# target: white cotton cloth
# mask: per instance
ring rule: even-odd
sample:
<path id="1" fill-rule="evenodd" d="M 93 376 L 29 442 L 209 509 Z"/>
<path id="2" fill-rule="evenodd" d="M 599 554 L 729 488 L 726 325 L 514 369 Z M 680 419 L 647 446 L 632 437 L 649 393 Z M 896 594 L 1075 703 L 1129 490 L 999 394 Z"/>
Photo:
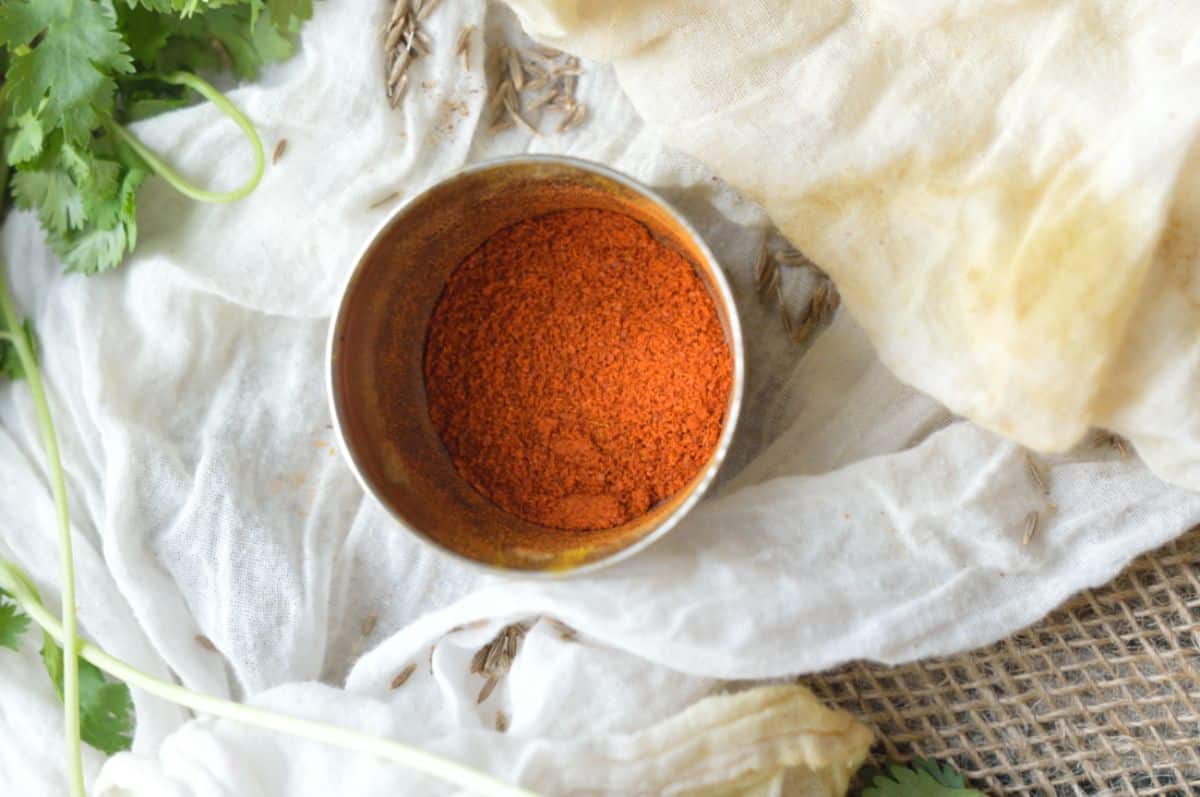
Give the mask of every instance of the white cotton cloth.
<path id="1" fill-rule="evenodd" d="M 907 2 L 660 0 L 512 0 L 535 33 L 614 64 L 633 104 L 667 143 L 707 163 L 747 196 L 762 203 L 784 234 L 828 272 L 885 363 L 904 381 L 930 394 L 959 414 L 1041 452 L 1064 452 L 1079 443 L 1093 426 L 1129 436 L 1152 470 L 1174 483 L 1200 491 L 1200 282 L 1196 278 L 1200 206 L 1200 6 L 1163 0 L 1108 4 L 1074 0 L 1022 4 L 999 0 L 911 0 Z"/>
<path id="2" fill-rule="evenodd" d="M 578 95 L 591 109 L 587 125 L 564 136 L 487 132 L 482 39 L 475 38 L 467 73 L 452 48 L 462 27 L 475 24 L 491 48 L 520 34 L 510 11 L 470 0 L 440 4 L 427 21 L 435 52 L 414 65 L 408 95 L 396 111 L 384 99 L 379 38 L 385 3 L 320 2 L 296 57 L 229 95 L 254 120 L 269 150 L 286 137 L 288 149 L 250 198 L 230 206 L 199 206 L 151 178 L 139 197 L 142 241 L 123 269 L 91 279 L 63 274 L 30 213 L 8 218 L 0 245 L 20 307 L 35 323 L 69 479 L 82 632 L 117 657 L 190 688 L 394 736 L 557 794 L 596 794 L 620 737 L 681 711 L 726 679 L 765 679 L 809 672 L 861 657 L 896 662 L 980 646 L 1035 621 L 1077 590 L 1109 580 L 1133 557 L 1200 523 L 1200 496 L 1159 480 L 1139 460 L 1096 445 L 1038 460 L 1051 488 L 1047 496 L 1029 476 L 1025 450 L 958 417 L 889 373 L 851 312 L 843 312 L 804 355 L 787 341 L 776 308 L 756 300 L 751 273 L 767 217 L 698 161 L 674 151 L 635 113 L 612 68 L 586 61 Z M 360 491 L 334 445 L 323 389 L 325 333 L 341 282 L 370 233 L 407 197 L 465 163 L 519 151 L 561 153 L 598 160 L 644 181 L 678 204 L 711 244 L 733 281 L 747 333 L 748 382 L 739 435 L 715 492 L 665 539 L 629 561 L 585 578 L 541 582 L 485 575 L 419 545 Z M 99 795 L 211 795 L 438 794 L 442 788 L 368 759 L 201 717 L 135 691 L 138 723 L 134 751 L 108 760 L 89 750 L 88 776 Z M 58 593 L 52 507 L 32 407 L 23 384 L 0 388 L 0 554 L 27 569 L 52 605 Z M 0 653 L 0 781 L 23 795 L 63 793 L 59 708 L 30 638 L 22 654 Z M 210 106 L 202 105 L 141 123 L 135 132 L 197 180 L 216 187 L 238 184 L 250 164 L 240 133 Z M 470 659 L 506 622 L 552 616 L 579 630 L 579 642 L 564 641 L 545 623 L 535 623 L 511 671 L 479 706 L 480 677 L 468 674 Z M 789 270 L 783 288 L 794 308 L 805 298 L 810 282 Z M 412 661 L 417 672 L 396 692 L 388 684 Z M 1030 511 L 1042 519 L 1029 545 L 1021 540 Z M 509 717 L 507 734 L 493 731 L 497 710 Z M 1061 3 L 1064 17 L 1088 4 Z M 955 4 L 965 15 L 987 3 Z"/>

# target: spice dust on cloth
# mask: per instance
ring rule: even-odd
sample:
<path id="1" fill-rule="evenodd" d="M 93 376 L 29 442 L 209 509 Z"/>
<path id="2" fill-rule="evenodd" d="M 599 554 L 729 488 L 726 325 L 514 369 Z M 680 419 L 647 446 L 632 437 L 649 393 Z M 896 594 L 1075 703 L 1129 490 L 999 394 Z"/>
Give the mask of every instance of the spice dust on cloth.
<path id="1" fill-rule="evenodd" d="M 732 358 L 712 299 L 687 259 L 657 239 L 638 221 L 614 211 L 582 208 L 561 211 L 518 222 L 492 236 L 454 271 L 432 318 L 424 366 L 431 418 L 461 475 L 481 493 L 515 516 L 550 527 L 577 530 L 609 528 L 627 522 L 684 487 L 708 461 L 720 436 L 732 380 Z"/>

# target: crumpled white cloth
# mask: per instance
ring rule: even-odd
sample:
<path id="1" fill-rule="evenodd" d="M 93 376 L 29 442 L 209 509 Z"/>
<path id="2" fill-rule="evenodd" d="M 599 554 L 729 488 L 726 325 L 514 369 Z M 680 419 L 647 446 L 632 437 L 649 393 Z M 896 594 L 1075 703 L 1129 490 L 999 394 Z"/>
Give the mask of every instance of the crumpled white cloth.
<path id="1" fill-rule="evenodd" d="M 895 379 L 879 362 L 859 325 L 845 311 L 803 357 L 787 342 L 776 310 L 755 300 L 751 268 L 764 235 L 765 216 L 694 160 L 668 150 L 634 113 L 610 69 L 590 64 L 578 94 L 592 110 L 586 126 L 563 137 L 488 132 L 478 39 L 469 73 L 460 69 L 452 46 L 464 24 L 478 25 L 493 46 L 517 31 L 510 12 L 478 2 L 442 3 L 428 21 L 435 53 L 415 64 L 407 99 L 395 112 L 384 101 L 378 40 L 384 3 L 319 3 L 298 56 L 230 96 L 255 121 L 269 149 L 286 137 L 288 149 L 251 198 L 232 206 L 198 206 L 151 179 L 141 197 L 142 245 L 123 270 L 91 279 L 62 275 L 32 215 L 12 215 L 0 243 L 19 304 L 35 321 L 70 483 L 82 630 L 96 644 L 152 673 L 201 690 L 410 740 L 539 788 L 583 794 L 590 775 L 605 772 L 605 741 L 677 713 L 725 679 L 769 678 L 810 671 L 859 657 L 900 661 L 983 645 L 1037 619 L 1072 593 L 1111 578 L 1129 559 L 1200 522 L 1200 497 L 1160 481 L 1138 461 L 1095 446 L 1040 460 L 1052 487 L 1047 497 L 1029 477 L 1023 450 L 967 422 Z M 400 200 L 371 206 L 394 191 L 407 196 L 466 162 L 517 151 L 558 152 L 601 160 L 662 190 L 698 225 L 732 276 L 747 329 L 749 381 L 741 429 L 720 487 L 672 535 L 631 560 L 587 578 L 533 582 L 482 575 L 416 544 L 361 493 L 334 447 L 323 390 L 325 325 L 343 278 L 363 242 Z M 203 718 L 135 692 L 138 722 L 134 751 L 107 761 L 89 751 L 87 767 L 100 795 L 439 794 L 438 787 L 362 758 Z M 31 405 L 21 384 L 0 389 L 0 555 L 25 567 L 52 603 L 57 572 L 52 509 Z M 0 651 L 0 771 L 13 794 L 61 794 L 60 708 L 30 640 L 22 654 Z M 211 107 L 199 106 L 143 123 L 136 132 L 187 172 L 216 187 L 238 183 L 250 163 L 238 132 Z M 551 615 L 580 630 L 580 642 L 564 642 L 542 622 L 533 627 L 510 673 L 481 706 L 469 659 L 505 622 Z M 1031 544 L 1022 545 L 1023 520 L 1033 510 L 1044 518 Z M 809 286 L 788 272 L 784 290 L 796 307 Z M 418 671 L 396 692 L 388 684 L 411 661 Z M 501 709 L 511 721 L 506 735 L 490 731 Z M 549 772 L 566 768 L 577 775 L 567 788 Z"/>

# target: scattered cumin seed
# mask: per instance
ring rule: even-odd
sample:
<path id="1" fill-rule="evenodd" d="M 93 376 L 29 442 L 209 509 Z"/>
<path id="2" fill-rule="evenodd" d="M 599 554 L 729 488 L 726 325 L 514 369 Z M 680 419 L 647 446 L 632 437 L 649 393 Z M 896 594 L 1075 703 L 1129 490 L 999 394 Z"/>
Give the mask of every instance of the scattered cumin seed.
<path id="1" fill-rule="evenodd" d="M 376 209 L 389 202 L 399 197 L 399 192 L 392 192 L 387 195 L 374 202 L 368 206 L 368 209 Z"/>
<path id="2" fill-rule="evenodd" d="M 406 92 L 409 77 L 407 73 L 400 75 L 398 80 L 393 86 L 389 87 L 389 99 L 390 107 L 395 108 Z"/>
<path id="3" fill-rule="evenodd" d="M 512 119 L 509 115 L 505 114 L 496 118 L 489 127 L 489 132 L 499 132 L 514 127 L 514 123 Z"/>
<path id="4" fill-rule="evenodd" d="M 563 120 L 558 126 L 557 133 L 563 133 L 567 132 L 581 124 L 586 117 L 587 111 L 587 106 L 583 104 L 578 104 Z"/>
<path id="5" fill-rule="evenodd" d="M 482 674 L 484 666 L 491 649 L 491 643 L 485 645 L 477 651 L 473 657 L 470 667 L 470 674 Z"/>
<path id="6" fill-rule="evenodd" d="M 1024 530 L 1022 536 L 1022 545 L 1027 545 L 1031 542 L 1037 531 L 1039 524 L 1040 516 L 1036 511 L 1032 511 L 1027 514 L 1024 523 Z"/>
<path id="7" fill-rule="evenodd" d="M 455 49 L 455 54 L 461 56 L 462 68 L 466 71 L 470 70 L 471 33 L 476 29 L 473 25 L 467 25 L 461 32 L 457 41 Z"/>
<path id="8" fill-rule="evenodd" d="M 415 19 L 418 21 L 422 21 L 427 18 L 439 1 L 440 0 L 425 0 L 418 9 L 415 14 Z"/>
<path id="9" fill-rule="evenodd" d="M 388 27 L 395 26 L 408 14 L 410 4 L 409 0 L 398 0 L 394 3 Z"/>
<path id="10" fill-rule="evenodd" d="M 503 733 L 507 731 L 509 724 L 509 720 L 503 711 L 498 710 L 496 713 L 495 722 L 495 730 L 498 732 Z"/>
<path id="11" fill-rule="evenodd" d="M 773 256 L 782 266 L 797 268 L 801 268 L 811 265 L 806 256 L 797 250 L 793 249 L 789 247 L 775 252 Z"/>
<path id="12" fill-rule="evenodd" d="M 389 690 L 395 690 L 401 687 L 409 680 L 416 670 L 416 663 L 410 663 L 399 673 L 394 677 L 389 686 Z"/>
<path id="13" fill-rule="evenodd" d="M 765 243 L 760 249 L 754 266 L 753 273 L 756 286 L 761 286 L 765 280 L 768 261 L 768 251 Z"/>
<path id="14" fill-rule="evenodd" d="M 408 51 L 397 54 L 390 67 L 387 77 L 387 84 L 389 93 L 393 92 L 393 87 L 397 84 L 406 73 L 406 71 L 412 59 L 412 54 Z"/>
<path id="15" fill-rule="evenodd" d="M 422 30 L 418 28 L 414 30 L 413 42 L 415 43 L 417 51 L 423 56 L 429 55 L 432 49 L 432 41 L 428 35 Z"/>
<path id="16" fill-rule="evenodd" d="M 543 78 L 548 80 L 552 77 L 542 66 L 532 59 L 531 54 L 525 50 L 520 50 L 520 54 L 525 56 L 527 60 L 523 65 L 527 74 L 535 78 Z"/>
<path id="17" fill-rule="evenodd" d="M 561 50 L 545 45 L 538 44 L 533 48 L 540 56 L 550 59 L 556 59 L 562 56 L 564 54 Z"/>
<path id="18" fill-rule="evenodd" d="M 272 155 L 272 165 L 276 164 L 286 151 L 288 145 L 288 141 L 286 138 L 282 138 L 277 142 Z"/>
<path id="19" fill-rule="evenodd" d="M 407 28 L 405 24 L 394 24 L 388 29 L 385 39 L 384 48 L 385 54 L 390 54 L 394 52 L 402 37 L 406 36 Z"/>
<path id="20" fill-rule="evenodd" d="M 778 265 L 771 259 L 766 267 L 762 282 L 758 286 L 761 295 L 765 297 L 774 293 L 781 279 Z"/>
<path id="21" fill-rule="evenodd" d="M 790 340 L 794 339 L 795 334 L 795 330 L 791 315 L 783 299 L 781 287 L 777 287 L 777 298 L 779 303 L 781 315 L 785 332 Z"/>
<path id="22" fill-rule="evenodd" d="M 496 91 L 489 100 L 487 108 L 490 113 L 496 114 L 501 108 L 508 93 L 511 89 L 511 83 L 503 79 L 497 87 Z"/>
<path id="23" fill-rule="evenodd" d="M 376 612 L 372 611 L 364 620 L 361 625 L 361 633 L 364 637 L 368 636 L 372 633 L 376 626 L 378 618 Z"/>
<path id="24" fill-rule="evenodd" d="M 792 338 L 793 343 L 800 345 L 804 344 L 812 334 L 816 326 L 814 315 L 810 313 L 805 313 L 802 318 L 799 326 L 795 328 Z"/>
<path id="25" fill-rule="evenodd" d="M 814 313 L 816 322 L 819 326 L 826 324 L 831 321 L 837 309 L 840 305 L 840 296 L 830 280 L 824 278 L 814 292 Z"/>
<path id="26" fill-rule="evenodd" d="M 528 133 L 534 136 L 538 135 L 537 129 L 522 117 L 516 106 L 516 103 L 506 98 L 505 107 L 513 121 Z"/>
<path id="27" fill-rule="evenodd" d="M 518 632 L 515 627 L 511 627 L 506 630 L 504 638 L 505 646 L 505 655 L 510 661 L 516 657 L 518 650 L 519 639 Z"/>
<path id="28" fill-rule="evenodd" d="M 484 684 L 477 697 L 477 705 L 482 703 L 487 700 L 494 690 L 499 680 L 498 676 L 492 675 Z"/>
<path id="29" fill-rule="evenodd" d="M 532 111 L 540 109 L 548 103 L 555 97 L 557 93 L 555 90 L 551 90 L 542 95 L 539 99 L 533 102 L 527 109 L 528 111 Z"/>
<path id="30" fill-rule="evenodd" d="M 505 668 L 502 662 L 505 654 L 505 647 L 502 637 L 498 637 L 487 645 L 488 652 L 485 656 L 481 669 L 482 673 L 490 675 L 503 671 Z"/>
<path id="31" fill-rule="evenodd" d="M 472 25 L 467 25 L 461 31 L 455 45 L 455 54 L 459 54 L 470 47 L 470 36 L 476 27 Z"/>
<path id="32" fill-rule="evenodd" d="M 219 652 L 218 649 L 212 641 L 206 635 L 199 634 L 194 637 L 195 642 L 203 648 L 211 652 Z"/>
<path id="33" fill-rule="evenodd" d="M 1039 466 L 1031 454 L 1026 453 L 1025 459 L 1027 469 L 1032 480 L 1043 493 L 1049 494 L 1050 490 L 1044 475 Z"/>
<path id="34" fill-rule="evenodd" d="M 1127 459 L 1130 453 L 1127 442 L 1121 436 L 1114 434 L 1108 434 L 1108 444 L 1118 452 L 1123 459 Z"/>
<path id="35" fill-rule="evenodd" d="M 515 50 L 509 48 L 507 51 L 507 66 L 512 84 L 518 93 L 523 89 L 525 82 L 525 73 L 519 57 Z"/>
<path id="36" fill-rule="evenodd" d="M 547 86 L 549 81 L 544 77 L 536 77 L 525 84 L 524 90 L 532 92 L 541 90 Z"/>

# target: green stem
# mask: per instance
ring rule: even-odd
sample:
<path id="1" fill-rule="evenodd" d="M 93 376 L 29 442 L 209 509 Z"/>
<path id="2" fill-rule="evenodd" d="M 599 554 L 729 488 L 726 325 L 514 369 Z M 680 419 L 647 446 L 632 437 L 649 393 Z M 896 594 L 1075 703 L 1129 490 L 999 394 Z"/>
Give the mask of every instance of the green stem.
<path id="1" fill-rule="evenodd" d="M 263 176 L 265 165 L 265 156 L 261 140 L 253 125 L 222 93 L 194 74 L 181 71 L 162 76 L 162 81 L 191 88 L 209 100 L 239 126 L 252 146 L 255 162 L 254 171 L 250 179 L 239 188 L 224 192 L 209 191 L 191 183 L 167 164 L 128 130 L 119 124 L 112 123 L 111 128 L 148 166 L 181 193 L 195 200 L 214 203 L 232 202 L 243 198 L 255 189 Z"/>
<path id="2" fill-rule="evenodd" d="M 85 642 L 79 646 L 80 655 L 106 673 L 146 692 L 204 713 L 233 720 L 251 726 L 276 731 L 358 752 L 371 754 L 482 795 L 493 797 L 539 797 L 532 792 L 507 784 L 456 762 L 398 742 L 320 722 L 297 718 L 224 700 L 195 692 L 151 676 Z M 62 628 L 51 614 L 43 607 L 24 574 L 13 564 L 0 561 L 0 585 L 40 627 L 57 640 L 65 639 Z"/>
<path id="3" fill-rule="evenodd" d="M 79 688 L 77 651 L 79 643 L 77 634 L 75 582 L 70 523 L 65 480 L 56 433 L 35 355 L 15 310 L 2 273 L 0 273 L 0 309 L 10 342 L 14 347 L 29 385 L 45 450 L 51 488 L 58 521 L 62 602 L 61 644 L 64 649 L 63 691 L 64 715 L 64 730 L 68 784 L 73 797 L 85 797 L 81 757 Z"/>

